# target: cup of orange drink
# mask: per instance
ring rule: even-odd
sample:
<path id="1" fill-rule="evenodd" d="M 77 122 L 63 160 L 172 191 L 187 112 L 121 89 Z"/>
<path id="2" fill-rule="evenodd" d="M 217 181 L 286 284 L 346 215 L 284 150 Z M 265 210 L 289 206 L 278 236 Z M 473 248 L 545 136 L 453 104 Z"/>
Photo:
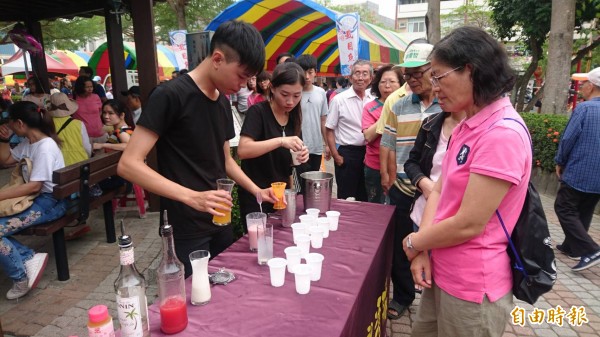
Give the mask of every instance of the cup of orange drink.
<path id="1" fill-rule="evenodd" d="M 277 210 L 286 208 L 286 206 L 284 202 L 284 195 L 286 184 L 285 182 L 275 182 L 271 184 L 271 186 L 275 195 L 277 199 L 273 207 L 273 209 L 277 209 Z"/>
<path id="2" fill-rule="evenodd" d="M 214 215 L 212 221 L 214 225 L 223 226 L 231 224 L 231 210 L 227 210 L 218 208 L 216 208 L 216 212 L 217 211 L 224 214 L 223 216 Z M 230 179 L 217 179 L 217 189 L 227 191 L 231 195 L 235 182 Z M 225 208 L 229 208 L 225 203 L 221 203 Z"/>

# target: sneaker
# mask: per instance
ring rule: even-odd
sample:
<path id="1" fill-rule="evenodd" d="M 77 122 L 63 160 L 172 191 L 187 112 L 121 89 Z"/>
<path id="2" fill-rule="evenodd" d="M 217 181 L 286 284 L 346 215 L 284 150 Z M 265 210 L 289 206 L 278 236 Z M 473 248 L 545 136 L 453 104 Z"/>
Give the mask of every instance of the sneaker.
<path id="1" fill-rule="evenodd" d="M 31 289 L 35 288 L 40 280 L 47 263 L 48 259 L 48 253 L 36 253 L 31 259 L 25 262 L 25 266 L 28 278 L 29 279 L 28 286 Z"/>
<path id="2" fill-rule="evenodd" d="M 571 269 L 574 271 L 581 271 L 589 268 L 599 263 L 600 263 L 600 251 L 596 251 L 598 252 L 588 255 L 586 255 L 582 256 L 578 264 Z"/>
<path id="3" fill-rule="evenodd" d="M 557 250 L 558 250 L 562 253 L 566 255 L 567 255 L 568 258 L 573 260 L 578 261 L 582 258 L 581 257 L 573 255 L 565 249 L 564 250 L 564 246 L 560 244 L 557 244 L 556 246 Z"/>
<path id="4" fill-rule="evenodd" d="M 18 299 L 19 298 L 24 296 L 28 293 L 30 289 L 28 286 L 28 280 L 27 278 L 21 281 L 13 282 L 13 285 L 11 289 L 7 292 L 6 296 L 8 300 Z"/>

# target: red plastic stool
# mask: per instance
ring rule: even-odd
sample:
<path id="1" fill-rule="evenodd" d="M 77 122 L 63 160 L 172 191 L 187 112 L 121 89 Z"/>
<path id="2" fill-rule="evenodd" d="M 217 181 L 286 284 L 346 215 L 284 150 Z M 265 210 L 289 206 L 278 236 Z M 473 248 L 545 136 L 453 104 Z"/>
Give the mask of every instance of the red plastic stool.
<path id="1" fill-rule="evenodd" d="M 140 218 L 146 218 L 146 212 L 145 193 L 143 189 L 139 185 L 133 184 L 133 192 L 135 197 L 131 198 L 125 195 L 118 199 L 113 199 L 112 203 L 113 207 L 113 212 L 115 212 L 118 207 L 126 207 L 128 201 L 135 201 L 138 209 Z"/>

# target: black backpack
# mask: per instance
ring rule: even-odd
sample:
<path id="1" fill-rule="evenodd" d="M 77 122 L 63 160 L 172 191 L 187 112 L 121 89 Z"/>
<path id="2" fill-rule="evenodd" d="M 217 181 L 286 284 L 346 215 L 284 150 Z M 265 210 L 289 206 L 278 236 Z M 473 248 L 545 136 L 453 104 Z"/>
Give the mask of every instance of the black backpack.
<path id="1" fill-rule="evenodd" d="M 533 305 L 541 295 L 551 290 L 557 278 L 556 263 L 547 221 L 538 192 L 530 181 L 528 186 L 527 193 L 523 207 L 511 236 L 510 237 L 498 209 L 496 214 L 509 241 L 507 252 L 510 257 L 513 280 L 513 295 L 517 298 Z M 520 121 L 510 118 L 504 118 L 519 123 L 529 134 L 527 129 Z"/>

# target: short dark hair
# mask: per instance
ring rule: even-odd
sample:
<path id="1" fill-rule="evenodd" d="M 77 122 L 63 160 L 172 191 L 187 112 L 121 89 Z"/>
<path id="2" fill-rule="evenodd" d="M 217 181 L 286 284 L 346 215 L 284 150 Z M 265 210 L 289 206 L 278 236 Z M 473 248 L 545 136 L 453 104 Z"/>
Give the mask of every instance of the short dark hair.
<path id="1" fill-rule="evenodd" d="M 222 50 L 225 56 L 227 62 L 238 62 L 241 66 L 245 66 L 248 73 L 252 75 L 256 74 L 264 68 L 265 62 L 265 47 L 264 42 L 260 33 L 255 27 L 248 23 L 235 20 L 231 20 L 223 23 L 217 28 L 211 40 L 210 51 L 211 55 L 217 47 Z"/>
<path id="2" fill-rule="evenodd" d="M 292 58 L 295 56 L 292 53 L 288 52 L 283 52 L 278 55 L 276 59 L 276 64 L 279 64 L 280 60 L 285 57 Z"/>
<path id="3" fill-rule="evenodd" d="M 188 73 L 189 72 L 188 69 L 184 68 L 184 69 L 179 70 L 178 75 L 183 75 Z"/>
<path id="4" fill-rule="evenodd" d="M 387 64 L 382 66 L 377 70 L 375 74 L 374 79 L 371 84 L 371 93 L 378 98 L 382 96 L 378 86 L 384 73 L 389 71 L 393 71 L 396 75 L 400 85 L 403 85 L 404 83 L 401 71 L 398 67 L 394 68 L 393 64 Z"/>
<path id="5" fill-rule="evenodd" d="M 81 72 L 82 70 L 87 74 L 89 74 L 89 77 L 92 78 L 94 77 L 94 72 L 92 68 L 88 66 L 81 66 L 80 69 Z"/>
<path id="6" fill-rule="evenodd" d="M 452 68 L 462 67 L 469 65 L 473 68 L 471 77 L 473 89 L 473 98 L 475 104 L 482 107 L 494 101 L 504 94 L 511 91 L 516 81 L 514 70 L 510 67 L 506 51 L 499 42 L 482 29 L 471 26 L 464 26 L 455 29 L 435 45 L 429 57 Z"/>
<path id="7" fill-rule="evenodd" d="M 295 57 L 295 61 L 304 71 L 308 71 L 310 69 L 314 69 L 316 72 L 317 68 L 317 60 L 315 56 L 308 54 L 303 54 L 296 58 Z"/>
<path id="8" fill-rule="evenodd" d="M 297 63 L 291 62 L 285 62 L 278 65 L 274 69 L 271 81 L 271 88 L 276 88 L 282 85 L 288 85 L 299 84 L 303 87 L 305 83 L 304 71 Z M 294 123 L 294 136 L 300 136 L 302 124 L 302 115 L 301 104 L 299 103 L 289 112 L 289 117 Z"/>

